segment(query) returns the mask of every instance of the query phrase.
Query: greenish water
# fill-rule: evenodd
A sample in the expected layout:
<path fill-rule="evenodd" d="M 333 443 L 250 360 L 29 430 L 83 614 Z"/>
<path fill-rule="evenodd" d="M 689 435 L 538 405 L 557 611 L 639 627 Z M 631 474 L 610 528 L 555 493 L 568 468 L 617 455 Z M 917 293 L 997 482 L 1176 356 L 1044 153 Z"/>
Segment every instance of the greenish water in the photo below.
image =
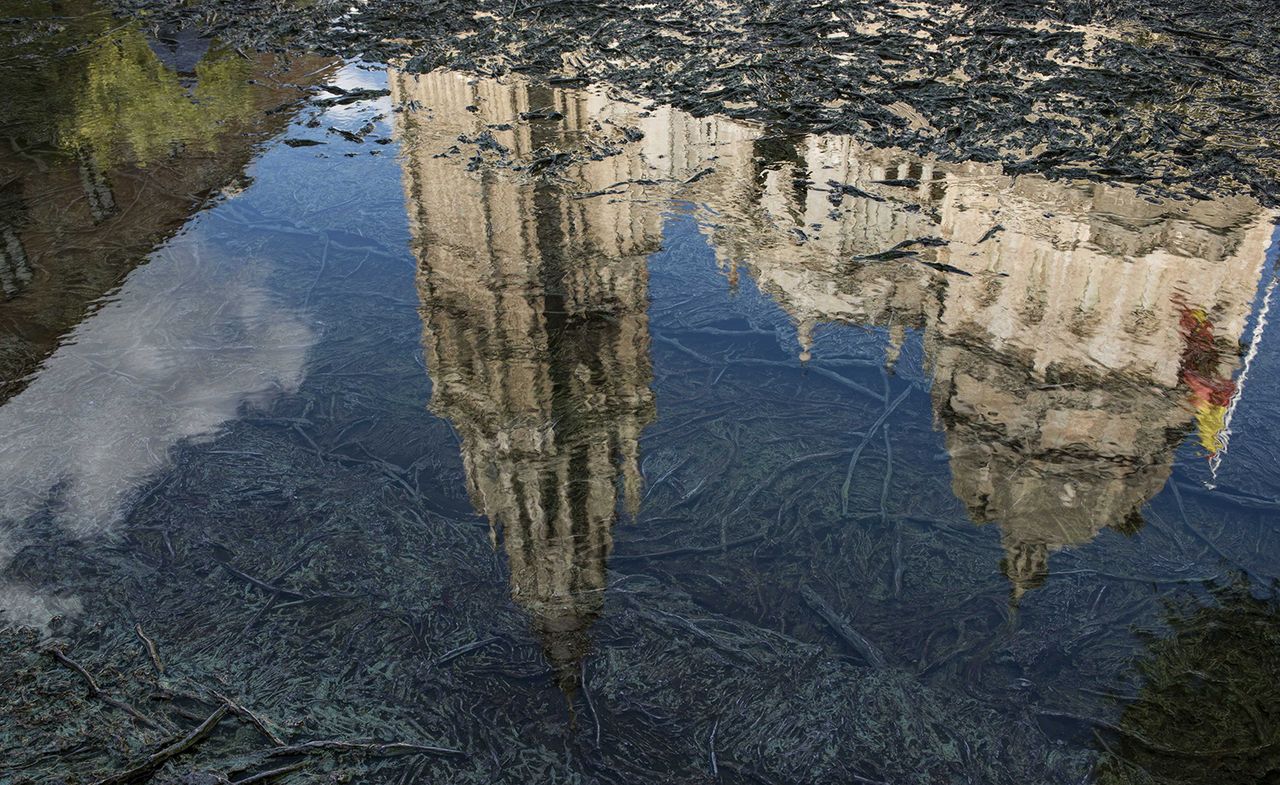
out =
<path fill-rule="evenodd" d="M 12 45 L 0 157 L 0 477 L 0 618 L 5 626 L 0 782 L 96 782 L 138 766 L 232 703 L 207 733 L 136 780 L 325 782 L 1268 783 L 1280 772 L 1277 577 L 1277 345 L 1268 331 L 1277 250 L 1274 212 L 1243 196 L 1169 202 L 1125 186 L 1007 177 L 997 165 L 943 163 L 833 135 L 800 136 L 645 104 L 602 85 L 569 88 L 444 72 L 413 76 L 375 64 L 236 54 L 195 36 L 128 26 L 89 14 Z"/>

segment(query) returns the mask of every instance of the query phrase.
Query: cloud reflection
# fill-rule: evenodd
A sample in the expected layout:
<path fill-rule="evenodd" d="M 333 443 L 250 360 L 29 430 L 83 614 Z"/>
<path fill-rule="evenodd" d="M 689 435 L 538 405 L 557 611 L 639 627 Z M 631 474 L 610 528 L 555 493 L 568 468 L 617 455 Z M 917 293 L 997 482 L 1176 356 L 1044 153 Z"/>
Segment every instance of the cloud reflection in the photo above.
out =
<path fill-rule="evenodd" d="M 190 233 L 167 246 L 129 277 L 119 293 L 73 331 L 66 342 L 48 359 L 25 390 L 0 407 L 0 430 L 7 438 L 0 448 L 0 476 L 7 478 L 0 492 L 0 565 L 6 568 L 27 542 L 17 533 L 24 520 L 45 515 L 68 537 L 82 539 L 105 534 L 123 517 L 138 486 L 171 463 L 170 450 L 182 440 L 210 438 L 246 407 L 260 406 L 278 394 L 296 391 L 303 377 L 306 353 L 317 337 L 300 315 L 278 303 L 265 286 L 265 270 L 243 260 L 227 260 Z M 14 583 L 0 580 L 0 610 L 10 622 L 43 624 L 51 614 L 75 610 L 75 602 L 41 597 Z"/>

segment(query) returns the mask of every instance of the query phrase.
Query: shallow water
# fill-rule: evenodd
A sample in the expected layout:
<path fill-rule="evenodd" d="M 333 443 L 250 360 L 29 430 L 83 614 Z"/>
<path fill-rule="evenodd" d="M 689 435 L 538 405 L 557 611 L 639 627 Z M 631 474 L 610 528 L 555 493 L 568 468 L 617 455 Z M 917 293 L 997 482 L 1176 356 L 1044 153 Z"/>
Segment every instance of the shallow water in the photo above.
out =
<path fill-rule="evenodd" d="M 231 697 L 283 741 L 376 739 L 456 749 L 395 755 L 271 751 L 271 738 L 239 714 L 158 772 L 157 782 L 205 771 L 238 779 L 296 761 L 281 781 L 434 782 L 1264 782 L 1277 765 L 1276 655 L 1280 615 L 1267 597 L 1280 560 L 1276 341 L 1266 333 L 1275 284 L 1276 214 L 1246 196 L 1164 202 L 1126 186 L 1007 177 L 997 165 L 940 163 L 835 135 L 801 135 L 649 105 L 604 86 L 566 87 L 445 72 L 414 76 L 375 64 L 239 57 L 207 43 L 124 27 L 79 51 L 81 92 L 6 129 L 14 154 L 3 153 L 3 400 L 0 404 L 0 608 L 5 622 L 40 631 L 10 640 L 6 782 L 90 782 L 127 768 Z M 53 644 L 159 728 L 89 695 L 65 662 L 34 653 Z M 200 99 L 234 68 L 224 99 Z"/>

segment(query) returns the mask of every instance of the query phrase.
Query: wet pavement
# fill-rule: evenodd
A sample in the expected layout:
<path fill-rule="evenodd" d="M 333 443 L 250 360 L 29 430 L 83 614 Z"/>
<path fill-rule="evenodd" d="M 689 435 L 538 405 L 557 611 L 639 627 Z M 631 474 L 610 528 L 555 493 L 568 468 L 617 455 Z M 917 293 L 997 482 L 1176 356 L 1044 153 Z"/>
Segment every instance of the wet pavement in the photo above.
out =
<path fill-rule="evenodd" d="M 366 60 L 246 52 L 189 31 L 124 22 L 85 5 L 10 33 L 0 148 L 0 649 L 0 783 L 268 782 L 1269 783 L 1280 769 L 1280 609 L 1272 594 L 1280 570 L 1277 345 L 1268 328 L 1276 290 L 1277 212 L 1244 188 L 1176 198 L 1137 184 L 1031 175 L 995 162 L 949 160 L 840 133 L 687 112 L 606 83 L 442 70 L 422 74 Z"/>

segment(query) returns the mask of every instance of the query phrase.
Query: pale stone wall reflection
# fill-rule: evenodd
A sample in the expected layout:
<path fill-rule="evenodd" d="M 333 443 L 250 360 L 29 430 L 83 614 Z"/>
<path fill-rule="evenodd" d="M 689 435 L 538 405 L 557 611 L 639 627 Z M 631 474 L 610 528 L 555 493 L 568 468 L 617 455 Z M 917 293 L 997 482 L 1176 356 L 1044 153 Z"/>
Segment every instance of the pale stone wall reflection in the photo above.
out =
<path fill-rule="evenodd" d="M 551 351 L 541 297 L 547 281 L 558 282 L 567 316 L 597 309 L 623 314 L 610 329 L 636 347 L 644 342 L 643 291 L 643 256 L 658 246 L 660 209 L 631 192 L 615 198 L 572 198 L 640 179 L 667 184 L 647 196 L 688 200 L 709 215 L 703 226 L 729 279 L 743 269 L 795 319 L 801 359 L 810 359 L 814 327 L 828 321 L 883 327 L 888 333 L 886 362 L 891 368 L 909 329 L 922 334 L 936 417 L 951 458 L 953 488 L 975 522 L 999 524 L 1015 597 L 1044 580 L 1051 551 L 1087 542 L 1106 526 L 1129 532 L 1141 525 L 1141 507 L 1165 486 L 1175 449 L 1189 428 L 1199 427 L 1206 450 L 1214 451 L 1275 217 L 1246 197 L 1174 202 L 1151 199 L 1129 187 L 1008 177 L 997 165 L 943 163 L 889 149 L 869 149 L 842 135 L 777 135 L 757 126 L 610 100 L 602 90 L 561 90 L 433 73 L 416 79 L 397 77 L 400 96 L 430 108 L 430 122 L 407 116 L 401 127 L 412 151 L 406 183 L 418 237 L 428 346 L 438 410 L 461 424 L 473 491 L 493 521 L 516 520 L 515 505 L 501 514 L 482 482 L 496 459 L 479 448 L 540 456 L 552 416 L 545 358 Z M 456 160 L 430 157 L 443 147 L 412 144 L 429 126 L 438 141 L 485 130 L 524 161 L 541 147 L 560 149 L 608 138 L 620 127 L 638 127 L 645 136 L 616 155 L 574 167 L 563 187 L 535 186 L 518 178 L 469 171 Z M 550 107 L 565 115 L 555 124 L 518 122 L 519 113 Z M 637 368 L 633 390 L 648 385 L 647 355 Z M 596 344 L 589 351 L 621 358 L 618 348 Z"/>
<path fill-rule="evenodd" d="M 401 116 L 397 129 L 405 143 L 404 178 L 417 260 L 427 367 L 433 383 L 432 409 L 457 428 L 472 501 L 501 537 L 510 568 L 513 599 L 528 611 L 563 688 L 576 684 L 578 662 L 589 646 L 588 629 L 600 613 L 613 527 L 620 507 L 636 512 L 640 494 L 639 435 L 654 414 L 647 314 L 647 256 L 659 248 L 661 221 L 658 208 L 649 204 L 572 197 L 651 173 L 641 157 L 660 141 L 668 120 L 656 116 L 646 123 L 643 143 L 574 171 L 572 185 L 525 181 L 512 172 L 470 172 L 463 161 L 438 156 L 440 145 L 427 143 L 487 131 L 515 157 L 526 158 L 540 147 L 569 145 L 611 116 L 607 102 L 575 91 L 534 88 L 523 82 L 471 81 L 456 74 L 438 73 L 420 76 L 392 75 L 396 101 L 418 101 L 424 109 Z M 562 120 L 516 124 L 520 112 L 548 108 L 564 114 Z"/>
<path fill-rule="evenodd" d="M 1211 431 L 1222 427 L 1223 398 L 1231 391 L 1275 216 L 1247 197 L 1178 202 L 1152 200 L 1130 188 L 1003 176 L 998 166 L 937 164 L 896 151 L 863 149 L 844 137 L 808 136 L 774 158 L 757 158 L 749 170 L 717 176 L 758 183 L 753 201 L 720 205 L 714 241 L 727 269 L 741 264 L 797 321 L 802 358 L 808 358 L 811 329 L 823 321 L 887 327 L 891 365 L 906 327 L 922 330 L 937 423 L 944 430 L 955 490 L 976 523 L 998 522 L 1006 552 L 1002 566 L 1017 597 L 1045 580 L 1051 551 L 1087 542 L 1106 526 L 1129 532 L 1142 525 L 1141 507 L 1162 489 L 1170 473 L 1173 453 L 1190 426 L 1199 426 L 1206 451 L 1220 449 Z M 862 195 L 847 193 L 833 206 L 830 181 L 855 187 Z M 915 252 L 915 257 L 860 260 L 897 248 Z M 1199 343 L 1188 334 L 1188 318 L 1202 329 Z M 1196 383 L 1212 385 L 1214 393 L 1197 392 Z"/>

